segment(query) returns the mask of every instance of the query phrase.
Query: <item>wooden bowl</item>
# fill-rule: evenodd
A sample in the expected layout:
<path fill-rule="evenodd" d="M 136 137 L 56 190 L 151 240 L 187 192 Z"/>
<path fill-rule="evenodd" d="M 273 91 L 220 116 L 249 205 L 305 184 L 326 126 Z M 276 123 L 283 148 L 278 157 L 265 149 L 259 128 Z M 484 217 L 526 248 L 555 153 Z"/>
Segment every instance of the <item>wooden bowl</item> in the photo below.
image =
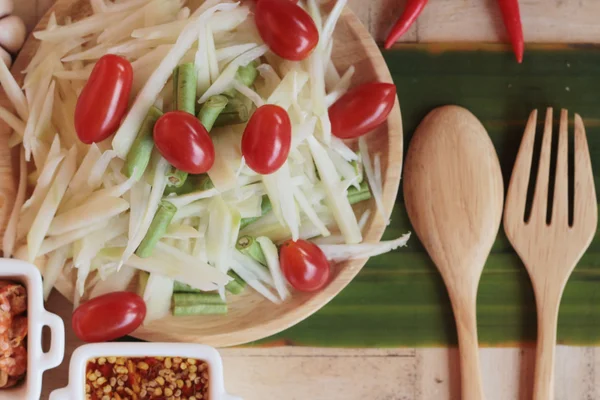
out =
<path fill-rule="evenodd" d="M 325 289 L 316 293 L 294 293 L 288 301 L 280 305 L 273 304 L 249 288 L 241 295 L 230 297 L 229 312 L 226 316 L 169 317 L 149 324 L 133 333 L 135 337 L 149 341 L 196 342 L 216 346 L 232 346 L 264 338 L 279 332 L 301 321 L 321 308 L 342 290 L 362 268 L 367 260 L 355 260 L 336 264 L 333 269 L 333 279 Z M 379 49 L 366 29 L 352 12 L 346 7 L 335 31 L 333 56 L 335 65 L 341 72 L 353 64 L 356 68 L 353 85 L 371 81 L 392 82 L 389 71 Z M 368 136 L 368 143 L 372 154 L 381 153 L 384 206 L 391 212 L 399 186 L 403 154 L 402 127 L 400 109 L 397 103 L 386 123 Z M 15 170 L 7 144 L 9 129 L 4 125 L 0 125 L 0 199 L 1 215 L 0 226 L 5 226 L 15 197 Z M 36 31 L 45 28 L 50 12 L 55 11 L 60 23 L 66 15 L 76 20 L 91 13 L 87 0 L 59 0 L 37 26 Z M 375 202 L 371 201 L 358 204 L 354 210 L 361 213 L 368 207 L 373 210 L 364 232 L 364 241 L 373 242 L 380 240 L 386 225 L 375 211 Z M 18 76 L 29 62 L 39 43 L 30 36 L 13 67 L 13 73 Z M 69 299 L 73 299 L 73 280 L 71 275 L 61 277 L 55 287 Z M 4 94 L 0 92 L 0 105 L 8 104 Z"/>

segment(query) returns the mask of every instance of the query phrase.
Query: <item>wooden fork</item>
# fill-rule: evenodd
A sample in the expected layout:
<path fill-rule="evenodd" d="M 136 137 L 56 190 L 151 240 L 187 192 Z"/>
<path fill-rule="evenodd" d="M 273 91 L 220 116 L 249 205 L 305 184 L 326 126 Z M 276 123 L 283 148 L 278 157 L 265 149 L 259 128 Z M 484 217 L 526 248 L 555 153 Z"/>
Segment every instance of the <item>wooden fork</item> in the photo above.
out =
<path fill-rule="evenodd" d="M 561 110 L 554 192 L 549 194 L 551 144 L 552 140 L 552 109 L 548 108 L 545 122 L 537 180 L 530 217 L 525 220 L 525 208 L 533 154 L 537 116 L 537 111 L 532 111 L 527 124 L 513 171 L 507 195 L 504 217 L 504 228 L 511 243 L 527 268 L 535 294 L 538 319 L 538 335 L 534 387 L 534 400 L 552 400 L 554 396 L 553 374 L 558 312 L 563 291 L 571 273 L 594 237 L 597 225 L 597 204 L 592 167 L 583 121 L 579 115 L 574 116 L 574 179 L 573 222 L 569 224 L 568 165 L 568 110 Z M 547 220 L 548 195 L 553 197 L 552 213 L 548 224 Z"/>

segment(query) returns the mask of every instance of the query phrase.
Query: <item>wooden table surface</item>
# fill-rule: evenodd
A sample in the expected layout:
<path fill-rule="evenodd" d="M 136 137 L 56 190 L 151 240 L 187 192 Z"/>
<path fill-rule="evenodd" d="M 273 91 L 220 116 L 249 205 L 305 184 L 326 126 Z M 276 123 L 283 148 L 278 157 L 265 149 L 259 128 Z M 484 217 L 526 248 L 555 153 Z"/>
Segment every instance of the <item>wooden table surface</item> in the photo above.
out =
<path fill-rule="evenodd" d="M 227 390 L 248 400 L 292 400 L 299 399 L 322 400 L 353 399 L 386 400 L 437 400 L 460 399 L 457 349 L 325 349 L 286 347 L 265 349 L 222 349 Z M 505 35 L 495 0 L 431 0 L 416 24 L 402 40 L 424 42 L 459 41 L 502 41 Z M 600 42 L 600 0 L 520 0 L 525 37 L 528 42 Z M 487 400 L 530 400 L 531 394 L 534 348 L 524 348 L 481 349 L 483 379 Z M 600 349 L 561 347 L 557 351 L 556 374 L 556 400 L 600 400 Z M 402 10 L 405 0 L 349 0 L 350 6 L 378 41 L 382 41 L 395 18 Z M 42 399 L 47 399 L 49 391 L 67 384 L 68 361 L 73 350 L 82 343 L 74 337 L 70 326 L 71 304 L 59 294 L 54 291 L 46 308 L 64 317 L 67 331 L 67 348 L 65 360 L 60 367 L 45 374 Z M 54 0 L 15 0 L 17 14 L 22 16 L 31 30 Z"/>

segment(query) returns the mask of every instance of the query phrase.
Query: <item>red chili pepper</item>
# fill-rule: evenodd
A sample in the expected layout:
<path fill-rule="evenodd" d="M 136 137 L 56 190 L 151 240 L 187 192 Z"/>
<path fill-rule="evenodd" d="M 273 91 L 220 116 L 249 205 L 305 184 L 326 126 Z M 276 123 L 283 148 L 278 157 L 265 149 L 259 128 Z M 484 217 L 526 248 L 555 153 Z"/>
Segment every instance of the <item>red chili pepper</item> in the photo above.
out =
<path fill-rule="evenodd" d="M 407 0 L 405 8 L 401 16 L 392 29 L 385 42 L 385 49 L 389 49 L 410 27 L 421 13 L 428 1 L 429 0 Z"/>
<path fill-rule="evenodd" d="M 522 26 L 519 8 L 518 0 L 498 0 L 506 29 L 514 52 L 518 63 L 522 62 L 524 50 L 524 43 Z"/>

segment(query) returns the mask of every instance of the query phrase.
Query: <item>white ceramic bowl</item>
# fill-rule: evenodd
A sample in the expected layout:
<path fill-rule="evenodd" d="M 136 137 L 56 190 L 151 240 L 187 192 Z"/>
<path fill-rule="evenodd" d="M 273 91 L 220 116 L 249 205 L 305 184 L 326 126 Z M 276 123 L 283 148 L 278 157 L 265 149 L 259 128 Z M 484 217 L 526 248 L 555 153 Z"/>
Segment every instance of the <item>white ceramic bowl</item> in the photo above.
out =
<path fill-rule="evenodd" d="M 22 261 L 10 259 L 0 259 L 0 278 L 14 281 L 22 284 L 27 288 L 28 304 L 27 314 L 28 318 L 28 332 L 27 341 L 28 359 L 26 380 L 13 388 L 4 390 L 0 389 L 0 400 L 40 400 L 43 372 L 59 365 L 62 361 L 64 356 L 65 336 L 64 325 L 62 319 L 56 315 L 46 311 L 43 302 L 43 292 L 41 276 L 37 268 L 33 265 Z M 42 329 L 45 325 L 51 329 L 51 344 L 49 352 L 45 353 L 42 350 Z"/>
<path fill-rule="evenodd" d="M 69 383 L 67 387 L 53 391 L 50 395 L 50 400 L 85 400 L 85 373 L 88 360 L 94 358 L 111 356 L 124 357 L 142 357 L 147 356 L 154 357 L 167 356 L 171 357 L 194 358 L 206 362 L 209 366 L 209 393 L 208 400 L 241 400 L 240 398 L 228 395 L 225 391 L 224 385 L 222 359 L 216 349 L 205 345 L 181 343 L 100 343 L 81 346 L 73 353 L 70 363 L 69 372 Z"/>

